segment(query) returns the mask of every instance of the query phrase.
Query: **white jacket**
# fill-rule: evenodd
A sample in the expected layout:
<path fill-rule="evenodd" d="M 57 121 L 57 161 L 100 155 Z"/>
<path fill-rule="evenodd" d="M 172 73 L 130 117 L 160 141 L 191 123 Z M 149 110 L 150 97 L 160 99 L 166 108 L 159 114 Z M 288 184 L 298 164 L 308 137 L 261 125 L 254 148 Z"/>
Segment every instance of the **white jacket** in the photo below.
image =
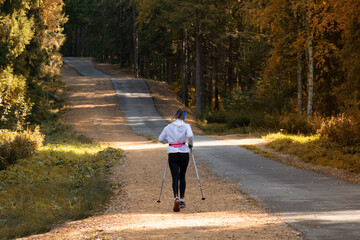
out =
<path fill-rule="evenodd" d="M 178 119 L 172 123 L 167 125 L 163 130 L 160 135 L 158 139 L 159 142 L 172 144 L 173 143 L 186 143 L 186 142 L 191 145 L 193 145 L 193 133 L 189 124 L 184 123 L 184 121 L 179 119 Z M 185 144 L 177 148 L 170 146 L 167 149 L 167 153 L 189 153 L 190 151 L 189 147 Z"/>

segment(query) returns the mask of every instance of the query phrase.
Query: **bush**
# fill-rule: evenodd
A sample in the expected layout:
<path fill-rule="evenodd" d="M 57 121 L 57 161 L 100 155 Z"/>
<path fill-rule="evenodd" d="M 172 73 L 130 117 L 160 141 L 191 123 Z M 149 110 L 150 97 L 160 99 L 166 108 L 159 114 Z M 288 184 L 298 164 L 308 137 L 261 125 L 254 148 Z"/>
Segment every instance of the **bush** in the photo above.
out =
<path fill-rule="evenodd" d="M 360 151 L 354 151 L 355 147 L 330 147 L 326 144 L 322 143 L 320 138 L 320 134 L 313 135 L 309 136 L 293 135 L 287 135 L 280 133 L 276 134 L 271 134 L 266 136 L 265 139 L 269 141 L 267 146 L 277 151 L 281 151 L 292 154 L 296 155 L 302 159 L 303 161 L 341 169 L 359 174 L 360 172 Z"/>
<path fill-rule="evenodd" d="M 267 146 L 277 151 L 284 151 L 284 152 L 296 155 L 302 159 L 303 161 L 341 169 L 359 174 L 360 172 L 360 152 L 355 152 L 353 147 L 344 147 L 340 148 L 336 147 L 330 147 L 326 144 L 323 144 L 319 134 L 315 135 L 308 136 L 294 135 L 286 135 L 279 133 L 276 134 L 270 134 L 264 138 L 270 142 L 267 145 Z"/>
<path fill-rule="evenodd" d="M 280 128 L 285 130 L 285 132 L 292 134 L 298 134 L 302 133 L 303 134 L 307 134 L 312 132 L 311 127 L 308 123 L 306 116 L 298 116 L 298 114 L 294 113 L 288 113 L 290 114 L 286 114 L 280 118 Z"/>
<path fill-rule="evenodd" d="M 282 128 L 285 133 L 295 134 L 299 133 L 304 134 L 314 134 L 319 129 L 324 119 L 318 116 L 314 116 L 309 122 L 305 115 L 300 116 L 296 113 L 286 113 L 283 115 L 275 114 L 277 113 L 271 114 L 255 110 L 251 112 L 241 111 L 231 111 L 216 111 L 205 115 L 206 122 L 211 124 L 215 123 L 220 124 L 226 124 L 227 130 L 234 130 L 242 128 L 243 132 L 245 127 L 249 127 L 253 130 L 264 130 L 278 131 Z"/>
<path fill-rule="evenodd" d="M 216 112 L 209 113 L 206 117 L 207 122 L 210 123 L 226 123 L 227 119 L 227 113 L 223 111 L 214 111 Z"/>
<path fill-rule="evenodd" d="M 26 158 L 32 156 L 42 145 L 44 137 L 39 131 L 39 128 L 37 128 L 33 131 L 29 130 L 25 130 L 20 132 L 14 132 L 7 130 L 0 130 L 0 170 L 5 169 L 8 165 L 16 163 L 17 160 L 21 158 Z"/>
<path fill-rule="evenodd" d="M 209 113 L 206 117 L 206 119 L 208 123 L 212 123 L 227 124 L 229 128 L 231 128 L 244 127 L 249 125 L 251 121 L 249 116 L 246 113 L 234 111 L 227 111 L 229 112 L 223 111 L 215 111 L 217 112 Z"/>
<path fill-rule="evenodd" d="M 208 124 L 204 124 L 197 126 L 200 127 L 205 133 L 210 134 L 221 134 L 226 133 L 227 129 L 227 128 L 226 124 L 218 123 L 212 123 Z"/>
<path fill-rule="evenodd" d="M 234 128 L 243 127 L 249 126 L 251 121 L 248 115 L 243 113 L 238 113 L 234 112 L 227 115 L 227 123 L 230 128 Z"/>
<path fill-rule="evenodd" d="M 343 114 L 336 117 L 332 117 L 329 121 L 324 121 L 319 131 L 321 143 L 330 144 L 344 148 L 345 147 L 352 147 L 355 151 L 360 152 L 360 114 L 355 115 L 347 115 Z"/>

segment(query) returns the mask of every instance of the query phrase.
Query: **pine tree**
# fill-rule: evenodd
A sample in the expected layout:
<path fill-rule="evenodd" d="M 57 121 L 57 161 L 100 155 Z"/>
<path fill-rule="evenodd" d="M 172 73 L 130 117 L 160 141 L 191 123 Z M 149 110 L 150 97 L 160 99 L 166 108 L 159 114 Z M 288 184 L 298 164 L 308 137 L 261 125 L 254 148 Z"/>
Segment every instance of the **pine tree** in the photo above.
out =
<path fill-rule="evenodd" d="M 27 15 L 31 6 L 25 1 L 24 4 L 14 3 L 14 4 L 10 1 L 2 1 L 0 4 L 0 84 L 0 128 L 17 129 L 21 128 L 30 109 L 30 105 L 25 96 L 26 90 L 26 80 L 23 75 L 14 73 L 14 65 L 16 60 L 24 51 L 26 47 L 30 42 L 34 35 L 33 27 L 35 22 L 30 18 Z"/>

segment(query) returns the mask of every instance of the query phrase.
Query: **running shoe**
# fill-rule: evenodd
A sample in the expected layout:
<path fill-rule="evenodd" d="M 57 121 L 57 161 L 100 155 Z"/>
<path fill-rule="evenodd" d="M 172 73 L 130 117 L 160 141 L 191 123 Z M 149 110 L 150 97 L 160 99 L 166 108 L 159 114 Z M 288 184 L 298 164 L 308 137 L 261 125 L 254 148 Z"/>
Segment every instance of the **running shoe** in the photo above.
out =
<path fill-rule="evenodd" d="M 180 201 L 178 197 L 176 197 L 174 201 L 174 205 L 173 210 L 175 212 L 179 212 L 180 210 Z"/>
<path fill-rule="evenodd" d="M 185 208 L 186 206 L 184 199 L 180 199 L 180 208 Z"/>

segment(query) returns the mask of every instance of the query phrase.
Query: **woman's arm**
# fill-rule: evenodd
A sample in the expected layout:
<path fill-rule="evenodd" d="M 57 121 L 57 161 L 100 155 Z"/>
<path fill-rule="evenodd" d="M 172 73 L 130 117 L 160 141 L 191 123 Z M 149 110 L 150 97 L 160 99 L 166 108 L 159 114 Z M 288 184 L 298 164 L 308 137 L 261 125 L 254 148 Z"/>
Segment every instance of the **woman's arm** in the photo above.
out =
<path fill-rule="evenodd" d="M 166 138 L 167 138 L 167 127 L 165 127 L 158 138 L 158 141 L 165 144 L 166 143 L 168 142 Z"/>
<path fill-rule="evenodd" d="M 193 138 L 194 138 L 192 130 L 189 124 L 187 127 L 186 133 L 186 137 L 188 142 L 189 143 L 187 144 L 192 146 L 193 144 Z"/>

